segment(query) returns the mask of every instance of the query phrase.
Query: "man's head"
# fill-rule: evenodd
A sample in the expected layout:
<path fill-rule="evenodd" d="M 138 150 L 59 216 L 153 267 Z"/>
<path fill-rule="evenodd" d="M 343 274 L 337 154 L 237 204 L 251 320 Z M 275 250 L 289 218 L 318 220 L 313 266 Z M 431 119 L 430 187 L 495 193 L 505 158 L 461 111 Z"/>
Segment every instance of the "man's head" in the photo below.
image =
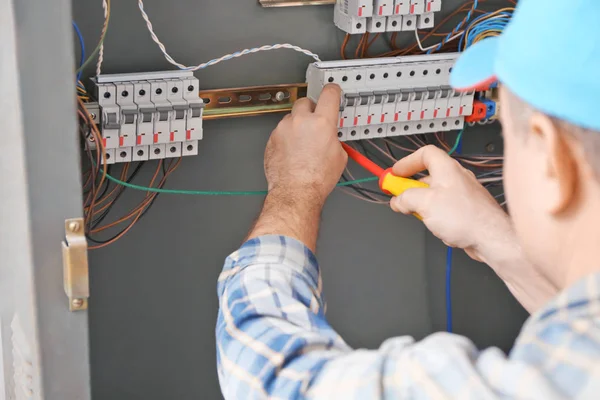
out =
<path fill-rule="evenodd" d="M 505 146 L 505 189 L 512 219 L 520 239 L 529 257 L 554 284 L 561 287 L 570 282 L 573 271 L 566 270 L 576 244 L 587 239 L 583 235 L 593 235 L 590 224 L 600 224 L 600 132 L 583 128 L 537 111 L 505 87 L 501 87 L 501 114 Z"/>
<path fill-rule="evenodd" d="M 501 82 L 500 106 L 505 138 L 505 188 L 510 211 L 516 230 L 529 257 L 556 286 L 563 287 L 592 270 L 600 270 L 599 259 L 589 256 L 590 249 L 600 256 L 600 118 L 596 98 L 600 88 L 600 36 L 589 31 L 600 21 L 600 0 L 553 1 L 550 6 L 547 0 L 520 0 L 510 23 L 500 37 L 478 42 L 462 55 L 453 69 L 451 85 L 460 90 L 473 90 L 495 81 Z M 581 265 L 576 272 L 572 265 Z"/>

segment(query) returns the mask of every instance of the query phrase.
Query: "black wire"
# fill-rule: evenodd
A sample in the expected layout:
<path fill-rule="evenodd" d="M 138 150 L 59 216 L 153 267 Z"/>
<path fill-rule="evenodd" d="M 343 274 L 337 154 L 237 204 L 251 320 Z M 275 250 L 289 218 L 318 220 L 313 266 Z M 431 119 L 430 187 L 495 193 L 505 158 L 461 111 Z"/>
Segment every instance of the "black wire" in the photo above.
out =
<path fill-rule="evenodd" d="M 115 205 L 117 201 L 121 196 L 125 192 L 126 188 L 125 186 L 121 186 L 111 205 L 95 220 L 93 221 L 92 225 L 92 229 L 95 229 L 108 215 Z M 136 167 L 130 176 L 127 178 L 126 182 L 130 184 L 139 172 L 146 161 L 141 161 Z"/>
<path fill-rule="evenodd" d="M 155 202 L 158 197 L 160 193 L 155 193 L 152 201 L 145 207 L 143 212 L 137 220 L 133 218 L 132 222 L 120 231 L 111 237 L 105 240 L 94 239 L 90 236 L 86 234 L 86 237 L 91 241 L 98 244 L 105 244 L 110 242 L 115 239 L 124 232 L 128 229 L 134 224 L 140 221 L 147 213 Z M 163 188 L 166 183 L 167 179 L 166 178 L 163 182 L 158 185 L 158 189 Z M 171 167 L 172 161 L 169 164 L 169 168 Z M 163 161 L 163 166 L 165 164 Z"/>

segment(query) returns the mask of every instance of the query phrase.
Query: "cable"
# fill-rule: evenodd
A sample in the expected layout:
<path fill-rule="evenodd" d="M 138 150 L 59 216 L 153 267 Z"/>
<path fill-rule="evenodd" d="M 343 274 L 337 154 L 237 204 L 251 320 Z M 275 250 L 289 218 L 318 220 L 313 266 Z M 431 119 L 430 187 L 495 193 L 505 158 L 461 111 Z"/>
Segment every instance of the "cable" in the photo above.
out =
<path fill-rule="evenodd" d="M 474 0 L 473 5 L 471 9 L 464 18 L 441 42 L 437 47 L 428 51 L 428 54 L 441 50 L 441 49 L 451 38 L 453 36 L 462 28 L 462 26 L 470 20 L 478 5 L 478 0 Z"/>
<path fill-rule="evenodd" d="M 453 36 L 449 39 L 444 42 L 424 48 L 423 49 L 422 44 L 417 30 L 414 30 L 417 43 L 419 48 L 422 52 L 426 52 L 430 50 L 434 49 L 439 46 L 450 42 L 462 37 L 464 35 L 464 31 L 462 31 Z"/>
<path fill-rule="evenodd" d="M 461 144 L 462 138 L 464 131 L 464 129 L 460 131 L 457 137 L 454 145 L 448 153 L 449 155 L 453 155 L 459 148 Z"/>
<path fill-rule="evenodd" d="M 149 192 L 171 194 L 191 195 L 212 196 L 242 196 L 265 195 L 269 192 L 266 191 L 212 191 L 190 190 L 164 189 L 154 188 L 137 185 L 125 182 L 105 173 L 106 178 L 113 182 L 132 189 Z M 337 186 L 342 187 L 353 185 L 366 182 L 375 181 L 379 179 L 375 177 L 369 177 L 346 182 L 338 183 Z"/>
<path fill-rule="evenodd" d="M 144 9 L 143 0 L 138 0 L 138 6 L 152 39 L 158 46 L 167 61 L 173 65 L 183 70 L 195 71 L 235 58 L 262 51 L 267 51 L 285 48 L 299 52 L 311 57 L 317 61 L 321 61 L 318 55 L 308 50 L 287 43 L 283 44 L 266 45 L 256 48 L 246 49 L 230 54 L 225 55 L 219 58 L 194 66 L 186 66 L 175 61 L 168 53 L 165 46 L 158 38 L 153 29 L 153 26 L 147 14 Z"/>
<path fill-rule="evenodd" d="M 85 44 L 83 36 L 76 22 L 72 20 L 72 25 L 77 36 L 79 41 L 81 54 L 80 57 L 79 67 L 80 67 L 84 64 L 85 60 Z M 82 74 L 82 70 L 77 73 L 77 82 L 79 82 L 81 78 Z"/>
<path fill-rule="evenodd" d="M 451 284 L 452 271 L 453 251 L 452 247 L 448 246 L 446 256 L 446 293 L 445 291 L 446 299 L 446 328 L 447 332 L 452 333 L 453 331 L 452 301 Z"/>
<path fill-rule="evenodd" d="M 87 59 L 78 69 L 76 73 L 82 72 L 85 68 L 93 59 L 99 52 L 101 47 L 103 44 L 109 24 L 111 4 L 110 0 L 106 0 L 107 4 L 107 12 L 104 24 L 99 42 L 97 46 Z"/>
<path fill-rule="evenodd" d="M 101 67 L 103 62 L 104 52 L 104 45 L 103 40 L 100 44 L 100 47 L 98 57 L 96 72 L 96 76 L 99 76 L 101 73 Z M 105 20 L 104 24 L 107 25 L 108 13 L 108 7 L 107 0 L 102 0 L 102 5 L 104 13 L 104 18 Z"/>

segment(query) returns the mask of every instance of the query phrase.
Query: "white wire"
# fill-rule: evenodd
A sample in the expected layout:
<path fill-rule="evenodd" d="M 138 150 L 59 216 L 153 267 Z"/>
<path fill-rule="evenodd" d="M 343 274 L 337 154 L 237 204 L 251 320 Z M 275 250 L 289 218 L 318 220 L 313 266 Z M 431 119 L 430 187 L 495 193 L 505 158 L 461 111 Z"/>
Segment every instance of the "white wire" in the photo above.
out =
<path fill-rule="evenodd" d="M 422 44 L 420 38 L 418 34 L 418 30 L 415 29 L 415 35 L 417 43 L 419 47 L 422 52 L 426 52 L 439 46 L 439 44 L 433 45 L 423 49 Z M 457 39 L 461 37 L 464 33 L 464 31 L 459 31 L 456 35 L 452 37 L 444 43 L 447 43 Z"/>
<path fill-rule="evenodd" d="M 186 66 L 174 60 L 168 53 L 165 46 L 158 38 L 153 29 L 153 26 L 147 14 L 144 9 L 143 0 L 138 0 L 138 5 L 143 18 L 153 41 L 157 44 L 167 61 L 180 69 L 194 71 L 214 65 L 227 60 L 262 51 L 267 51 L 285 48 L 286 49 L 290 49 L 304 54 L 313 58 L 317 61 L 321 61 L 318 55 L 308 50 L 287 43 L 283 44 L 266 45 L 256 48 L 246 49 L 230 54 L 225 55 L 219 58 L 194 66 Z"/>
<path fill-rule="evenodd" d="M 96 76 L 99 76 L 101 73 L 101 69 L 103 61 L 104 49 L 104 45 L 102 42 L 99 49 L 97 64 L 96 71 Z M 106 20 L 108 17 L 108 11 L 107 2 L 106 0 L 102 0 L 102 5 L 104 12 L 104 24 L 106 24 Z"/>

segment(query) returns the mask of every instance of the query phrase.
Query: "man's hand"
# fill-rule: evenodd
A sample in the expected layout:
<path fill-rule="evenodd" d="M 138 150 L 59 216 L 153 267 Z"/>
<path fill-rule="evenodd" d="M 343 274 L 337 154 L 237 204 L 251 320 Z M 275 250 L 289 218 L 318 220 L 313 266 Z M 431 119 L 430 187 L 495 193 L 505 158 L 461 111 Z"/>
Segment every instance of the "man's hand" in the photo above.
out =
<path fill-rule="evenodd" d="M 391 205 L 394 210 L 405 214 L 418 213 L 427 227 L 448 246 L 465 249 L 472 258 L 482 261 L 481 251 L 490 230 L 504 234 L 512 234 L 512 229 L 508 217 L 490 194 L 477 180 L 472 172 L 464 168 L 439 148 L 434 146 L 426 146 L 396 163 L 393 168 L 393 173 L 398 176 L 409 177 L 427 169 L 431 175 L 423 180 L 431 187 L 426 189 L 412 189 L 391 200 Z"/>
<path fill-rule="evenodd" d="M 271 234 L 289 236 L 301 241 L 312 250 L 315 251 L 320 214 L 326 199 L 333 190 L 339 180 L 347 162 L 347 155 L 343 150 L 337 137 L 337 128 L 341 91 L 337 85 L 327 85 L 323 90 L 317 104 L 306 98 L 299 100 L 295 103 L 291 113 L 282 120 L 272 134 L 265 151 L 265 172 L 268 183 L 268 194 L 261 214 L 248 238 Z"/>
<path fill-rule="evenodd" d="M 340 178 L 347 161 L 347 155 L 343 150 L 337 137 L 337 126 L 339 111 L 341 91 L 337 85 L 328 85 L 323 90 L 316 106 L 309 98 L 300 99 L 295 103 L 291 113 L 282 120 L 272 134 L 266 148 L 265 157 L 265 171 L 268 183 L 269 192 L 282 191 L 300 197 L 309 197 L 311 202 L 322 204 L 335 187 Z"/>
<path fill-rule="evenodd" d="M 484 262 L 491 266 L 504 281 L 523 306 L 530 311 L 534 311 L 555 295 L 557 290 L 527 260 L 521 249 L 508 216 L 489 193 L 477 180 L 474 174 L 463 167 L 442 150 L 434 146 L 426 146 L 396 163 L 393 168 L 393 174 L 403 177 L 410 177 L 427 169 L 430 175 L 423 180 L 431 187 L 420 189 L 410 189 L 391 201 L 392 210 L 406 214 L 418 213 L 429 230 L 447 245 L 464 249 L 475 260 Z"/>

